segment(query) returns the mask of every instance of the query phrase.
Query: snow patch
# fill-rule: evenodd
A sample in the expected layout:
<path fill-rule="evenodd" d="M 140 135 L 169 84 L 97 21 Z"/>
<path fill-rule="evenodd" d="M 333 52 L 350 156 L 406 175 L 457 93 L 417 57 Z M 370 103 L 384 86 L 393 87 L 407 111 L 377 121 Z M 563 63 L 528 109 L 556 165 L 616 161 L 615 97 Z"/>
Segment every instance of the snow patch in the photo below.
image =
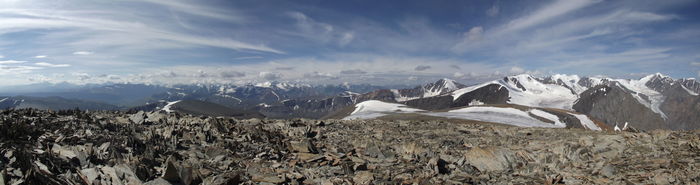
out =
<path fill-rule="evenodd" d="M 267 82 L 258 83 L 253 86 L 259 87 L 268 88 L 272 87 L 272 82 L 267 81 Z"/>
<path fill-rule="evenodd" d="M 550 113 L 537 109 L 533 109 L 529 111 L 529 112 L 537 116 L 553 121 L 555 126 L 562 127 L 566 127 L 566 124 L 560 121 L 559 117 Z"/>
<path fill-rule="evenodd" d="M 355 109 L 349 116 L 344 118 L 344 120 L 361 119 L 372 119 L 386 115 L 389 113 L 408 113 L 421 112 L 425 110 L 407 107 L 406 105 L 393 103 L 388 103 L 376 100 L 368 100 L 370 101 L 365 101 L 355 105 Z"/>
<path fill-rule="evenodd" d="M 573 105 L 578 97 L 578 95 L 571 92 L 568 88 L 554 84 L 545 84 L 528 75 L 518 75 L 516 76 L 508 77 L 509 81 L 507 82 L 503 80 L 499 82 L 507 88 L 508 88 L 510 98 L 509 103 L 535 107 L 545 107 L 572 110 Z M 516 80 L 526 89 L 524 90 L 520 89 L 514 80 Z"/>
<path fill-rule="evenodd" d="M 498 81 L 493 81 L 489 82 L 477 85 L 467 87 L 453 91 L 451 94 L 453 98 L 453 101 L 455 101 L 460 97 L 465 94 L 473 91 L 480 88 L 484 87 L 488 85 L 495 84 L 499 84 Z"/>
<path fill-rule="evenodd" d="M 224 94 L 218 94 L 215 96 L 219 96 L 221 97 L 234 99 L 238 101 L 240 102 L 238 103 L 242 103 L 242 100 L 233 96 L 228 95 Z"/>
<path fill-rule="evenodd" d="M 460 109 L 454 110 L 447 112 L 442 112 L 424 113 L 422 114 L 433 116 L 460 119 L 472 120 L 505 124 L 522 127 L 538 127 L 561 128 L 566 126 L 547 123 L 532 117 L 527 112 L 512 108 L 488 107 L 467 107 Z"/>
<path fill-rule="evenodd" d="M 502 80 L 493 81 L 456 90 L 452 93 L 453 101 L 456 101 L 460 96 L 491 84 L 498 84 L 508 89 L 510 99 L 507 103 L 536 107 L 545 107 L 572 110 L 572 107 L 578 96 L 569 89 L 563 86 L 554 84 L 546 84 L 541 82 L 529 75 L 518 75 L 507 77 L 508 81 Z M 561 75 L 556 78 L 569 81 L 580 79 L 576 76 L 565 76 Z M 521 89 L 515 81 L 517 81 L 525 90 Z M 569 83 L 573 85 L 577 83 Z"/>
<path fill-rule="evenodd" d="M 698 96 L 698 93 L 696 93 L 688 89 L 683 85 L 680 86 L 691 95 L 696 96 Z M 1 100 L 0 102 L 2 102 Z"/>
<path fill-rule="evenodd" d="M 171 111 L 171 106 L 175 104 L 180 102 L 182 100 L 177 100 L 179 101 L 168 102 L 162 109 L 162 110 L 168 112 L 166 113 L 170 113 L 174 111 L 172 109 Z"/>
<path fill-rule="evenodd" d="M 603 130 L 595 124 L 587 115 L 575 114 L 570 114 L 576 117 L 581 123 L 582 126 L 588 129 L 593 130 L 594 130 L 598 131 Z"/>
<path fill-rule="evenodd" d="M 478 100 L 474 99 L 467 105 L 471 106 L 482 105 L 484 105 L 484 103 Z"/>
<path fill-rule="evenodd" d="M 406 96 L 402 96 L 399 90 L 397 89 L 391 89 L 390 91 L 394 94 L 395 100 L 395 101 L 399 102 L 403 102 L 412 100 L 422 98 L 417 96 L 416 97 Z"/>
<path fill-rule="evenodd" d="M 663 102 L 665 98 L 662 94 L 646 86 L 646 83 L 656 75 L 650 75 L 638 80 L 628 80 L 620 79 L 616 80 L 620 85 L 629 90 L 634 91 L 630 94 L 639 102 L 648 108 L 649 108 L 654 112 L 660 114 L 663 119 L 668 119 L 666 115 L 660 108 L 660 106 Z M 643 98 L 640 94 L 648 97 L 647 99 Z"/>
<path fill-rule="evenodd" d="M 579 81 L 582 79 L 577 75 L 556 74 L 551 76 L 551 79 L 556 82 L 561 82 L 572 90 L 577 94 L 580 94 L 589 88 L 579 85 Z"/>
<path fill-rule="evenodd" d="M 272 94 L 276 96 L 278 101 L 282 100 L 281 99 L 281 97 L 274 91 L 270 91 Z"/>

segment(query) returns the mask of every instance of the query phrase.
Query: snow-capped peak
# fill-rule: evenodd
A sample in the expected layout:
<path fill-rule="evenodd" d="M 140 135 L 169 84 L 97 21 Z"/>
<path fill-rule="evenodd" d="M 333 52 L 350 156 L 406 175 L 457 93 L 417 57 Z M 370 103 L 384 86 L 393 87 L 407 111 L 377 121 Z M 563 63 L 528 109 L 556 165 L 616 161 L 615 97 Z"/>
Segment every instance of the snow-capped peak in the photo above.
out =
<path fill-rule="evenodd" d="M 578 75 L 574 75 L 558 74 L 553 74 L 555 75 L 551 75 L 550 78 L 555 81 L 560 81 L 568 85 L 569 84 L 574 84 L 578 83 L 581 79 Z"/>
<path fill-rule="evenodd" d="M 435 96 L 454 91 L 463 87 L 465 87 L 464 85 L 460 84 L 453 80 L 447 78 L 443 78 L 433 83 L 430 83 L 423 86 L 424 91 L 423 96 L 424 97 L 430 97 Z"/>
<path fill-rule="evenodd" d="M 457 86 L 456 81 L 446 78 L 444 78 L 438 81 L 442 83 L 442 87 L 446 89 L 456 90 L 457 88 Z"/>
<path fill-rule="evenodd" d="M 654 74 L 648 75 L 644 77 L 639 80 L 641 82 L 648 83 L 646 82 L 662 81 L 672 83 L 673 81 L 673 79 L 671 77 L 664 75 L 660 73 L 656 73 Z"/>
<path fill-rule="evenodd" d="M 661 111 L 660 106 L 663 102 L 665 98 L 659 91 L 652 89 L 658 85 L 650 84 L 648 82 L 655 82 L 652 80 L 661 78 L 666 79 L 666 78 L 670 79 L 670 77 L 662 76 L 664 75 L 656 74 L 647 76 L 642 78 L 638 80 L 633 80 L 617 79 L 613 81 L 615 81 L 628 90 L 632 91 L 631 95 L 636 98 L 639 102 L 649 108 L 654 112 L 660 114 L 662 118 L 667 119 L 667 117 L 664 112 Z"/>
<path fill-rule="evenodd" d="M 304 84 L 297 84 L 285 82 L 269 81 L 264 82 L 257 83 L 253 86 L 259 87 L 268 88 L 274 88 L 284 90 L 288 90 L 293 88 L 310 87 L 310 85 Z"/>
<path fill-rule="evenodd" d="M 265 82 L 257 83 L 253 86 L 260 87 L 268 88 L 272 87 L 272 83 L 274 82 L 267 81 Z"/>
<path fill-rule="evenodd" d="M 509 76 L 502 79 L 460 89 L 453 92 L 452 95 L 455 101 L 462 95 L 473 91 L 492 84 L 497 84 L 507 88 L 509 97 L 508 103 L 530 106 L 537 107 L 550 107 L 571 110 L 574 102 L 578 97 L 578 95 L 568 88 L 558 84 L 543 83 L 543 80 L 533 77 L 528 74 L 522 74 L 520 75 Z"/>

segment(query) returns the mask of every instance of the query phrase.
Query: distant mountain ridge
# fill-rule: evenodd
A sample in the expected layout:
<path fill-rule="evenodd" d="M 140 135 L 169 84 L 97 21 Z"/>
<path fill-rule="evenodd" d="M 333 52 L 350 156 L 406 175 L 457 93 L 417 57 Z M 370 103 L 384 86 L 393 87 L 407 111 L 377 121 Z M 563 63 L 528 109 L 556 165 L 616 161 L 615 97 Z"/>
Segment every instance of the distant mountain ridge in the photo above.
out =
<path fill-rule="evenodd" d="M 60 97 L 36 97 L 18 96 L 13 97 L 0 97 L 0 109 L 12 109 L 33 108 L 45 110 L 64 110 L 71 109 L 94 110 L 119 110 L 121 107 L 105 103 L 88 101 L 73 99 L 68 99 Z"/>
<path fill-rule="evenodd" d="M 508 76 L 501 79 L 457 89 L 447 93 L 442 92 L 434 96 L 423 96 L 419 93 L 413 93 L 421 89 L 387 90 L 381 90 L 346 98 L 352 100 L 354 104 L 369 100 L 379 100 L 391 103 L 400 103 L 415 108 L 426 110 L 438 110 L 469 106 L 489 104 L 513 104 L 534 107 L 563 109 L 588 114 L 594 119 L 603 121 L 610 127 L 627 123 L 633 127 L 641 129 L 700 129 L 700 98 L 698 98 L 700 83 L 693 79 L 675 79 L 657 73 L 638 79 L 617 79 L 602 77 L 579 77 L 575 75 L 555 75 L 539 78 L 527 74 Z M 442 83 L 439 81 L 431 84 Z"/>
<path fill-rule="evenodd" d="M 537 108 L 552 108 L 583 113 L 603 122 L 611 127 L 627 123 L 633 127 L 641 129 L 700 129 L 700 97 L 700 83 L 694 79 L 676 79 L 657 73 L 638 79 L 616 79 L 604 77 L 583 77 L 559 74 L 542 77 L 536 77 L 526 74 L 507 76 L 500 79 L 468 86 L 449 79 L 440 79 L 434 82 L 411 88 L 390 89 L 377 86 L 341 84 L 337 85 L 312 85 L 283 82 L 266 82 L 242 85 L 209 84 L 179 85 L 168 87 L 137 84 L 116 84 L 105 86 L 91 86 L 85 91 L 66 91 L 60 96 L 39 98 L 28 96 L 0 97 L 0 108 L 16 108 L 29 107 L 49 109 L 75 108 L 121 110 L 132 108 L 148 110 L 163 106 L 163 102 L 190 100 L 213 103 L 235 110 L 258 112 L 269 118 L 322 118 L 368 100 L 377 100 L 389 103 L 399 103 L 415 108 L 430 111 L 493 104 L 511 104 Z M 140 102 L 139 106 L 117 105 L 111 104 L 124 101 Z"/>

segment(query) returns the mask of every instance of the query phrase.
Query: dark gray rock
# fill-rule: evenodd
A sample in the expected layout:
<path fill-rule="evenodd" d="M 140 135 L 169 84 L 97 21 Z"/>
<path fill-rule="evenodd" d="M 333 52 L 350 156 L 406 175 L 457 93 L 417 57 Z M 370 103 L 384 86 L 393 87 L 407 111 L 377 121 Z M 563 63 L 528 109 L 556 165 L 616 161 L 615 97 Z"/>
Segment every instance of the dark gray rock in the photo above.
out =
<path fill-rule="evenodd" d="M 659 113 L 654 112 L 650 109 L 643 105 L 631 95 L 629 91 L 614 82 L 612 85 L 600 85 L 589 89 L 583 92 L 580 97 L 573 106 L 574 110 L 588 115 L 595 119 L 603 122 L 612 128 L 617 123 L 623 126 L 626 121 L 631 126 L 636 128 L 645 130 L 667 128 L 668 126 Z"/>

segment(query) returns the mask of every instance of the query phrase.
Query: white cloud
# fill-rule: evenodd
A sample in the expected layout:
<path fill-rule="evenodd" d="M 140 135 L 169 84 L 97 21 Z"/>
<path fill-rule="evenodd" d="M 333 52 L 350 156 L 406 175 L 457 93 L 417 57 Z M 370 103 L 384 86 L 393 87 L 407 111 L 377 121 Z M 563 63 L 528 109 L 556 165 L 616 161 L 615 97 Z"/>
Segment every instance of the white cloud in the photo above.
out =
<path fill-rule="evenodd" d="M 290 34 L 323 43 L 336 43 L 340 46 L 344 46 L 352 42 L 355 38 L 355 33 L 352 31 L 348 31 L 335 26 L 328 23 L 317 21 L 314 19 L 301 12 L 292 11 L 287 13 L 287 15 L 297 21 L 295 25 L 297 28 L 296 32 L 290 33 Z"/>
<path fill-rule="evenodd" d="M 556 0 L 555 2 L 549 5 L 535 11 L 531 14 L 511 21 L 502 28 L 501 32 L 510 32 L 517 31 L 541 24 L 569 13 L 596 3 L 601 2 L 601 0 Z"/>
<path fill-rule="evenodd" d="M 44 62 L 37 62 L 39 63 L 35 63 L 35 65 L 45 67 L 69 67 L 72 65 L 66 64 L 55 64 Z"/>
<path fill-rule="evenodd" d="M 203 4 L 196 1 L 167 0 L 143 0 L 146 2 L 152 3 L 168 7 L 174 10 L 192 15 L 207 17 L 212 18 L 229 21 L 236 22 L 244 22 L 245 18 L 241 17 L 241 15 L 234 15 L 235 11 L 222 11 L 212 7 L 199 6 Z"/>
<path fill-rule="evenodd" d="M 44 75 L 39 74 L 37 75 L 31 76 L 27 78 L 28 81 L 33 82 L 41 83 L 42 82 L 51 82 L 52 80 L 52 79 Z"/>
<path fill-rule="evenodd" d="M 467 33 L 466 31 L 465 35 L 467 39 L 467 40 L 472 41 L 477 41 L 482 39 L 482 35 L 484 31 L 483 28 L 484 27 L 479 26 L 471 28 Z"/>
<path fill-rule="evenodd" d="M 455 72 L 453 75 L 453 77 L 457 78 L 461 78 L 465 76 L 465 74 L 460 72 Z"/>
<path fill-rule="evenodd" d="M 0 76 L 7 75 L 11 75 L 24 74 L 33 73 L 34 71 L 35 70 L 42 69 L 41 67 L 29 66 L 22 66 L 24 65 L 16 66 L 10 66 L 0 65 Z M 11 83 L 13 82 L 9 81 L 5 83 Z"/>
<path fill-rule="evenodd" d="M 225 78 L 238 78 L 246 76 L 244 75 L 246 74 L 241 72 L 235 71 L 223 71 L 220 73 L 220 77 Z"/>
<path fill-rule="evenodd" d="M 279 73 L 263 71 L 259 73 L 259 77 L 265 80 L 278 80 L 282 78 L 282 75 Z"/>
<path fill-rule="evenodd" d="M 92 55 L 93 53 L 94 52 L 86 51 L 77 51 L 72 53 L 74 54 L 72 55 Z"/>
<path fill-rule="evenodd" d="M 695 66 L 700 66 L 700 62 L 691 62 L 690 65 Z"/>
<path fill-rule="evenodd" d="M 350 69 L 348 70 L 344 70 L 340 71 L 340 74 L 352 75 L 356 75 L 360 74 L 360 75 L 368 73 L 366 71 L 359 69 Z"/>
<path fill-rule="evenodd" d="M 5 56 L 1 55 L 0 54 L 0 59 L 5 58 Z"/>
<path fill-rule="evenodd" d="M 515 66 L 514 66 L 510 68 L 509 72 L 513 74 L 520 74 L 525 72 L 526 71 L 522 68 Z"/>
<path fill-rule="evenodd" d="M 246 60 L 257 59 L 261 59 L 265 57 L 259 56 L 246 56 L 244 57 L 236 57 L 232 59 L 237 60 Z"/>
<path fill-rule="evenodd" d="M 651 62 L 662 62 L 662 60 L 671 56 L 668 52 L 672 49 L 669 48 L 636 48 L 630 49 L 621 52 L 613 53 L 592 53 L 585 56 L 563 56 L 557 59 L 567 62 L 561 62 L 556 65 L 549 68 L 554 69 L 581 68 L 587 67 L 595 67 L 602 68 L 606 66 L 630 63 L 634 63 L 636 66 L 640 66 L 644 63 Z"/>
<path fill-rule="evenodd" d="M 486 14 L 489 16 L 493 17 L 498 15 L 500 10 L 499 11 L 499 6 L 495 4 L 491 7 L 492 8 L 487 9 Z"/>
<path fill-rule="evenodd" d="M 131 16 L 113 17 L 106 18 L 99 15 L 110 14 L 124 14 L 119 9 L 95 11 L 91 15 L 91 11 L 74 11 L 80 13 L 76 13 L 69 11 L 45 11 L 41 9 L 19 9 L 17 10 L 0 10 L 0 12 L 25 18 L 10 18 L 0 19 L 0 34 L 8 32 L 16 32 L 34 29 L 47 29 L 70 28 L 79 29 L 73 31 L 79 31 L 82 35 L 77 37 L 74 42 L 93 45 L 97 47 L 108 47 L 112 46 L 131 47 L 141 47 L 145 46 L 156 47 L 171 46 L 173 42 L 181 45 L 190 46 L 206 46 L 238 50 L 243 50 L 258 51 L 281 54 L 285 53 L 261 44 L 252 44 L 225 37 L 205 36 L 182 31 L 178 28 L 162 24 L 162 18 L 142 17 L 131 17 L 137 14 Z M 132 20 L 140 20 L 136 23 Z M 116 42 L 104 42 L 107 40 Z"/>
<path fill-rule="evenodd" d="M 71 74 L 79 79 L 77 80 L 83 81 L 88 80 L 92 78 L 90 74 L 79 72 L 75 72 L 77 73 L 73 73 Z"/>
<path fill-rule="evenodd" d="M 433 68 L 429 65 L 419 65 L 415 67 L 414 70 L 417 71 L 423 71 Z"/>
<path fill-rule="evenodd" d="M 26 63 L 26 61 L 22 61 L 10 60 L 6 60 L 4 61 L 0 61 L 0 64 L 17 64 Z"/>
<path fill-rule="evenodd" d="M 376 55 L 352 54 L 334 54 L 327 56 L 323 60 L 313 57 L 306 57 L 283 59 L 271 61 L 251 63 L 237 63 L 225 66 L 189 65 L 181 65 L 148 69 L 144 72 L 122 75 L 121 82 L 160 84 L 222 83 L 243 85 L 250 82 L 275 81 L 297 82 L 312 84 L 335 84 L 345 82 L 356 84 L 368 83 L 376 85 L 395 85 L 399 84 L 414 85 L 430 82 L 440 78 L 452 78 L 455 71 L 454 65 L 462 66 L 460 72 L 471 74 L 461 79 L 476 83 L 501 77 L 491 76 L 490 71 L 501 70 L 509 70 L 496 64 L 482 63 L 467 63 L 457 60 L 413 56 L 409 57 L 403 57 Z M 233 78 L 226 78 L 219 74 L 223 71 L 237 71 L 252 75 L 244 75 Z M 430 61 L 431 69 L 419 72 L 414 71 L 416 66 L 425 65 L 426 61 Z M 407 82 L 406 79 L 411 76 L 417 77 L 416 81 Z M 207 74 L 205 75 L 190 75 L 192 74 Z"/>
<path fill-rule="evenodd" d="M 483 49 L 491 47 L 508 47 L 520 40 L 530 38 L 530 35 L 518 35 L 519 32 L 524 31 L 534 27 L 540 29 L 542 29 L 535 26 L 542 24 L 548 23 L 567 14 L 600 2 L 602 0 L 555 0 L 554 2 L 535 10 L 531 13 L 514 19 L 505 24 L 494 26 L 496 27 L 490 29 L 488 34 L 483 33 L 484 29 L 481 27 L 473 27 L 463 35 L 462 41 L 457 43 L 452 47 L 452 51 L 463 53 L 467 51 Z M 476 40 L 486 40 L 483 42 L 473 42 Z"/>
<path fill-rule="evenodd" d="M 47 58 L 47 56 L 45 55 L 39 55 L 34 57 L 35 58 L 39 58 L 39 59 L 43 58 Z"/>
<path fill-rule="evenodd" d="M 323 36 L 327 36 L 333 32 L 334 28 L 332 25 L 326 23 L 318 22 L 304 14 L 300 12 L 288 12 L 289 16 L 297 21 L 296 25 L 300 31 L 306 34 L 314 34 L 312 35 L 307 35 L 313 37 Z"/>
<path fill-rule="evenodd" d="M 339 44 L 342 46 L 344 46 L 350 43 L 354 38 L 354 33 L 350 32 L 345 32 L 347 33 L 344 33 L 340 39 Z"/>
<path fill-rule="evenodd" d="M 305 79 L 306 78 L 317 79 L 334 79 L 338 78 L 336 76 L 329 73 L 320 72 L 316 71 L 313 72 L 304 74 Z"/>

